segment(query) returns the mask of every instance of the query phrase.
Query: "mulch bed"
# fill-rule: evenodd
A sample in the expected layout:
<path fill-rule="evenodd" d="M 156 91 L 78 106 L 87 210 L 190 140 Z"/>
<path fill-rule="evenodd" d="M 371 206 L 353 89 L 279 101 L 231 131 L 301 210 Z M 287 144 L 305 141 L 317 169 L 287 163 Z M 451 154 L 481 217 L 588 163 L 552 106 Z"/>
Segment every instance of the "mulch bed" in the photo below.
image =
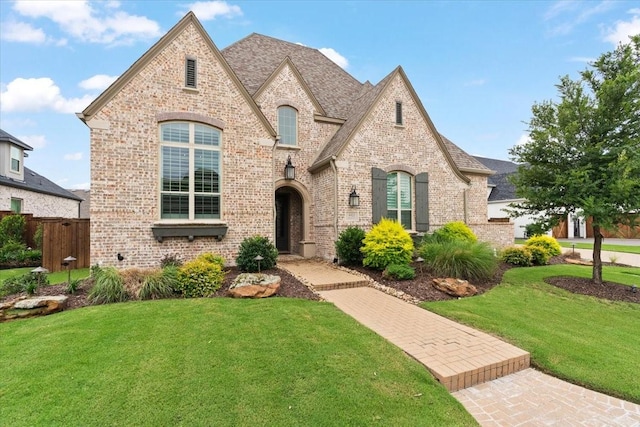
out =
<path fill-rule="evenodd" d="M 362 267 L 351 266 L 350 269 L 357 271 L 370 277 L 380 284 L 403 292 L 420 301 L 433 301 L 450 300 L 456 298 L 433 288 L 432 281 L 435 277 L 421 265 L 413 265 L 417 274 L 413 280 L 397 281 L 383 277 L 382 272 Z M 550 284 L 567 290 L 571 292 L 609 300 L 640 303 L 640 290 L 636 293 L 631 292 L 631 287 L 619 284 L 607 282 L 600 286 L 592 284 L 591 279 L 571 277 L 556 277 L 545 280 Z M 319 296 L 290 274 L 282 269 L 276 268 L 262 272 L 269 274 L 281 276 L 281 287 L 276 297 L 298 298 L 312 300 L 320 300 Z M 90 284 L 84 284 L 77 289 L 75 294 L 69 296 L 67 303 L 67 310 L 89 305 L 87 297 Z M 483 283 L 473 283 L 481 294 L 489 290 L 501 282 L 503 275 L 511 266 L 502 262 L 493 278 Z M 228 289 L 235 278 L 241 272 L 236 268 L 229 268 L 222 286 L 212 297 L 226 297 Z M 66 295 L 66 284 L 42 287 L 37 290 L 36 296 Z M 0 298 L 0 303 L 27 294 L 23 293 Z M 550 264 L 559 264 L 564 262 L 563 257 L 555 257 L 550 260 Z"/>

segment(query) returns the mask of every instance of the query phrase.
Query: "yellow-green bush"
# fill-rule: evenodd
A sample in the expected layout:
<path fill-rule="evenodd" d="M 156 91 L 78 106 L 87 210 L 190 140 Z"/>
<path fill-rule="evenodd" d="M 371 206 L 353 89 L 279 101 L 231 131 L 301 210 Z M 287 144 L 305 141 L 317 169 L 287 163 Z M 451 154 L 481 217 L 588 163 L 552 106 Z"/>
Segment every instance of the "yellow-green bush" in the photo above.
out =
<path fill-rule="evenodd" d="M 222 268 L 224 268 L 225 262 L 224 258 L 222 256 L 211 253 L 203 253 L 195 259 L 217 264 Z"/>
<path fill-rule="evenodd" d="M 177 290 L 185 297 L 205 297 L 210 296 L 221 287 L 224 277 L 224 273 L 221 266 L 217 263 L 206 261 L 202 259 L 196 259 L 186 263 L 178 269 L 177 280 Z"/>
<path fill-rule="evenodd" d="M 477 237 L 469 227 L 461 221 L 454 221 L 446 224 L 434 232 L 432 237 L 436 242 L 455 241 L 465 241 L 473 243 L 477 242 Z"/>
<path fill-rule="evenodd" d="M 361 250 L 364 256 L 362 265 L 381 270 L 392 264 L 409 264 L 411 260 L 414 248 L 413 242 L 410 235 L 399 222 L 384 218 L 380 222 L 373 227 L 365 236 Z"/>
<path fill-rule="evenodd" d="M 538 246 L 544 249 L 550 257 L 557 256 L 561 254 L 561 247 L 555 238 L 551 236 L 545 235 L 539 235 L 529 238 L 525 243 L 525 247 Z"/>
<path fill-rule="evenodd" d="M 520 266 L 527 267 L 532 265 L 532 255 L 528 248 L 524 247 L 511 246 L 503 249 L 501 253 L 500 259 L 504 262 L 516 266 Z"/>

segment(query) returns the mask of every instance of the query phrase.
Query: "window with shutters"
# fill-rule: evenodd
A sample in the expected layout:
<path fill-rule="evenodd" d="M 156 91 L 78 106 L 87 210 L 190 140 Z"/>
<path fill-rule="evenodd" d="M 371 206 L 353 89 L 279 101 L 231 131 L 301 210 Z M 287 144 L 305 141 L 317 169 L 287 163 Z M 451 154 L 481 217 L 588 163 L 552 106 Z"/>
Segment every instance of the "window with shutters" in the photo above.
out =
<path fill-rule="evenodd" d="M 398 221 L 407 229 L 412 229 L 413 210 L 412 203 L 412 178 L 409 174 L 401 172 L 392 172 L 387 175 L 387 217 Z"/>
<path fill-rule="evenodd" d="M 183 122 L 168 122 L 160 125 L 161 170 L 160 195 L 160 215 L 162 219 L 202 220 L 211 219 L 221 219 L 221 131 L 213 127 L 197 123 Z"/>
<path fill-rule="evenodd" d="M 395 121 L 396 125 L 403 125 L 402 103 L 403 102 L 397 101 L 396 101 L 395 117 Z"/>
<path fill-rule="evenodd" d="M 278 108 L 278 133 L 280 137 L 279 144 L 290 145 L 294 146 L 298 144 L 297 135 L 297 110 L 289 106 L 282 106 Z"/>
<path fill-rule="evenodd" d="M 195 58 L 186 58 L 185 69 L 185 87 L 192 88 L 197 88 L 197 63 Z"/>

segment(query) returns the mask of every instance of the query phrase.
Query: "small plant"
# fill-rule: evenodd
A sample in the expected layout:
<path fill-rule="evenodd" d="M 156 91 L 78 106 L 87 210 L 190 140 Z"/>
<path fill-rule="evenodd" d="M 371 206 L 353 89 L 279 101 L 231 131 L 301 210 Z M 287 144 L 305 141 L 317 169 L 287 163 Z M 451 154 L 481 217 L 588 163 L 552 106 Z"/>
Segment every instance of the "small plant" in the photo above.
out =
<path fill-rule="evenodd" d="M 525 243 L 525 247 L 537 246 L 541 247 L 548 253 L 550 257 L 557 256 L 561 254 L 562 249 L 556 239 L 550 236 L 544 235 L 537 235 L 528 239 Z"/>
<path fill-rule="evenodd" d="M 612 264 L 616 264 L 619 259 L 620 258 L 616 255 L 613 254 L 609 256 L 609 260 Z"/>
<path fill-rule="evenodd" d="M 169 298 L 174 295 L 177 284 L 177 268 L 174 266 L 170 266 L 158 271 L 154 272 L 145 277 L 141 288 L 139 292 L 139 298 L 142 300 L 158 299 Z"/>
<path fill-rule="evenodd" d="M 336 252 L 341 264 L 348 265 L 362 265 L 363 259 L 363 255 L 360 249 L 363 245 L 363 241 L 366 235 L 366 233 L 360 227 L 349 227 L 341 232 L 338 239 L 335 244 Z"/>
<path fill-rule="evenodd" d="M 183 260 L 177 255 L 179 254 L 167 254 L 162 257 L 162 258 L 160 262 L 161 268 L 163 268 L 171 266 L 175 267 L 179 267 L 183 264 Z"/>
<path fill-rule="evenodd" d="M 413 242 L 409 234 L 399 222 L 390 219 L 382 218 L 366 235 L 361 250 L 364 256 L 362 265 L 383 271 L 388 266 L 392 264 L 409 264 L 413 253 L 414 247 Z"/>
<path fill-rule="evenodd" d="M 237 266 L 241 271 L 248 272 L 258 272 L 259 266 L 261 270 L 267 270 L 275 267 L 277 259 L 278 252 L 274 245 L 270 242 L 268 238 L 261 236 L 252 236 L 244 239 L 241 243 L 236 261 Z M 259 262 L 255 259 L 259 254 L 263 258 Z"/>
<path fill-rule="evenodd" d="M 0 220 L 0 242 L 7 242 L 24 243 L 24 238 L 23 238 L 26 226 L 25 218 L 21 215 L 8 215 Z"/>
<path fill-rule="evenodd" d="M 438 242 L 449 241 L 465 241 L 473 243 L 477 241 L 477 237 L 469 227 L 461 221 L 456 221 L 454 222 L 449 222 L 442 227 L 436 230 L 431 238 Z"/>
<path fill-rule="evenodd" d="M 532 265 L 539 266 L 546 265 L 550 259 L 550 255 L 548 253 L 543 247 L 534 245 L 527 247 L 531 256 L 531 261 Z"/>
<path fill-rule="evenodd" d="M 41 223 L 36 227 L 36 231 L 34 233 L 33 239 L 36 246 L 36 249 L 41 250 L 42 250 L 43 240 L 43 224 Z"/>
<path fill-rule="evenodd" d="M 384 277 L 392 278 L 398 280 L 407 280 L 415 278 L 416 273 L 414 268 L 409 265 L 403 264 L 392 264 L 387 266 L 383 273 Z"/>
<path fill-rule="evenodd" d="M 493 250 L 488 244 L 458 240 L 440 243 L 426 244 L 420 248 L 420 256 L 424 259 L 425 266 L 432 270 L 435 275 L 441 277 L 449 277 L 469 280 L 472 281 L 482 281 L 490 279 L 494 274 L 497 267 L 497 261 L 494 255 Z"/>
<path fill-rule="evenodd" d="M 67 283 L 66 292 L 73 295 L 77 290 L 82 280 L 78 279 L 72 279 L 71 281 Z"/>
<path fill-rule="evenodd" d="M 24 292 L 30 295 L 35 294 L 38 288 L 49 284 L 48 276 L 37 273 L 29 272 L 22 275 L 12 277 L 5 279 L 0 288 L 0 297 L 17 293 Z"/>
<path fill-rule="evenodd" d="M 125 301 L 128 299 L 128 295 L 124 287 L 122 278 L 117 270 L 113 267 L 108 267 L 106 268 L 99 268 L 95 270 L 95 275 L 93 276 L 95 283 L 88 296 L 89 301 L 93 304 L 105 304 Z M 92 267 L 92 273 L 94 273 L 94 269 Z"/>
<path fill-rule="evenodd" d="M 511 265 L 518 266 L 527 267 L 532 265 L 532 257 L 531 253 L 528 248 L 524 247 L 511 246 L 513 247 L 508 247 L 502 250 L 501 257 L 502 261 Z"/>
<path fill-rule="evenodd" d="M 178 269 L 177 280 L 177 290 L 185 297 L 206 297 L 210 296 L 221 287 L 224 277 L 224 273 L 220 264 L 205 261 L 201 259 L 197 259 L 186 263 Z"/>

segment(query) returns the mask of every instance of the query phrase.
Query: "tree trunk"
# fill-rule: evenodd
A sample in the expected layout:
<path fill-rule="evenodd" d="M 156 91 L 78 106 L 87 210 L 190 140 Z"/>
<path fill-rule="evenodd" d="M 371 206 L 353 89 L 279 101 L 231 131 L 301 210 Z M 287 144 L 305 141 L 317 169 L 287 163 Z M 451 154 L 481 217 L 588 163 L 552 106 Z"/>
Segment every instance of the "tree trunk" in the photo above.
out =
<path fill-rule="evenodd" d="M 600 226 L 596 224 L 594 220 L 593 229 L 594 236 L 593 257 L 593 266 L 592 279 L 594 283 L 601 286 L 603 282 L 602 277 L 602 270 L 601 251 L 603 236 L 600 231 Z"/>

